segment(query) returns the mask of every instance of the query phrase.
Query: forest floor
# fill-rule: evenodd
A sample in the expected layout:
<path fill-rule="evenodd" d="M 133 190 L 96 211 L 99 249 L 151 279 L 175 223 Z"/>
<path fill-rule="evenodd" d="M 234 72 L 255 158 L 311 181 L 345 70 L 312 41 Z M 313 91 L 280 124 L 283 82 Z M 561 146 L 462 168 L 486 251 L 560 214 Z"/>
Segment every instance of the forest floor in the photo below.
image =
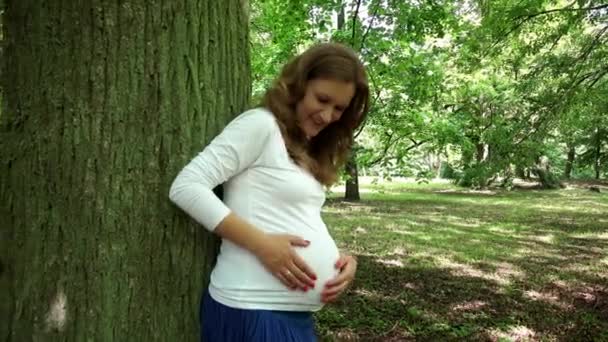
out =
<path fill-rule="evenodd" d="M 356 255 L 359 261 L 356 281 L 337 303 L 329 305 L 316 314 L 317 327 L 322 340 L 333 341 L 608 341 L 608 191 L 594 192 L 583 186 L 570 186 L 560 190 L 538 190 L 532 189 L 471 191 L 443 182 L 420 185 L 412 182 L 398 182 L 375 184 L 363 182 L 362 201 L 354 203 L 341 200 L 342 193 L 331 194 L 322 214 L 339 247 Z"/>

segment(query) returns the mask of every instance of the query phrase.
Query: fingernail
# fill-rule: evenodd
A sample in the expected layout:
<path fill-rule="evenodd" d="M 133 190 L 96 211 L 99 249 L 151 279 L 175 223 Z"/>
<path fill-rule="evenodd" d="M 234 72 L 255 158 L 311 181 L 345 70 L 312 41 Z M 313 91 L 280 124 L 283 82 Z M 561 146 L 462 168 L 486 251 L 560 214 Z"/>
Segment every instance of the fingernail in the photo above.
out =
<path fill-rule="evenodd" d="M 316 275 L 312 275 L 312 279 L 314 280 L 318 280 L 317 279 Z"/>
<path fill-rule="evenodd" d="M 306 245 L 307 244 L 310 244 L 310 241 L 309 240 L 305 240 Z"/>

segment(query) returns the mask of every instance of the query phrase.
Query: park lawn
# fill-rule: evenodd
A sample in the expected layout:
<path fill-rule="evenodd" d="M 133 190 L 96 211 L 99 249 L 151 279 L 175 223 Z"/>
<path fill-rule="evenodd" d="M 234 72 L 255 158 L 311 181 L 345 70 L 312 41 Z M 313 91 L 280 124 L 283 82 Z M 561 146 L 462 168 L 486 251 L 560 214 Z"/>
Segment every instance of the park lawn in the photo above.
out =
<path fill-rule="evenodd" d="M 339 247 L 356 255 L 359 261 L 357 280 L 339 302 L 328 306 L 316 314 L 317 328 L 323 340 L 432 341 L 608 341 L 608 195 L 583 189 L 494 191 L 473 192 L 446 184 L 390 184 L 367 186 L 375 191 L 362 193 L 362 202 L 351 203 L 340 200 L 341 193 L 330 196 L 324 209 L 323 216 Z"/>

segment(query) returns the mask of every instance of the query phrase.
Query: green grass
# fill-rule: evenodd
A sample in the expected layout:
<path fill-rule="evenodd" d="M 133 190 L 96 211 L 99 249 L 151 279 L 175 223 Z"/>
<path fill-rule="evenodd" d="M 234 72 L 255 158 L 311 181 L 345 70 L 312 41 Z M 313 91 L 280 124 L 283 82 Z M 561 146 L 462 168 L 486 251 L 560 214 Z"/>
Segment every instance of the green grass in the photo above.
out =
<path fill-rule="evenodd" d="M 373 191 L 362 194 L 362 201 L 358 203 L 342 202 L 339 193 L 331 196 L 324 210 L 324 219 L 340 247 L 358 256 L 359 266 L 356 281 L 338 303 L 328 306 L 316 315 L 319 333 L 327 340 L 428 341 L 608 341 L 608 195 L 577 189 L 550 191 L 519 190 L 515 191 L 472 192 L 444 184 L 391 184 L 370 186 Z"/>

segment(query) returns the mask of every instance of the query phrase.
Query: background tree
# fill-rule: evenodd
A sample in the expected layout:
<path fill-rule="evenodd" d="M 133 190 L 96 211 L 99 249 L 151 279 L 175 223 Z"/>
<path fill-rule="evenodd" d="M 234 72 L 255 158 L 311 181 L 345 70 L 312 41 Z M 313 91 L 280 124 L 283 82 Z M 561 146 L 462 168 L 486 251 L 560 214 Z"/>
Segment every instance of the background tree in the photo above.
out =
<path fill-rule="evenodd" d="M 350 160 L 345 171 L 345 197 L 354 201 L 358 198 L 357 169 L 364 174 L 382 177 L 403 176 L 421 179 L 439 176 L 454 178 L 461 185 L 481 187 L 497 184 L 510 187 L 517 176 L 537 181 L 545 188 L 560 186 L 560 177 L 569 175 L 576 165 L 576 177 L 601 177 L 605 169 L 605 137 L 602 128 L 605 104 L 599 95 L 606 86 L 608 46 L 607 6 L 599 1 L 516 1 L 512 0 L 412 2 L 377 0 L 324 1 L 308 0 L 287 3 L 274 0 L 254 1 L 253 32 L 255 89 L 261 93 L 276 72 L 280 61 L 271 56 L 279 56 L 282 61 L 310 43 L 332 40 L 343 42 L 358 50 L 368 70 L 372 92 L 372 104 L 369 117 L 362 130 L 357 132 L 356 157 Z M 282 16 L 290 24 L 282 25 L 274 19 Z"/>
<path fill-rule="evenodd" d="M 198 302 L 216 252 L 215 239 L 168 202 L 168 187 L 177 173 L 233 116 L 247 106 L 250 91 L 247 10 L 239 0 L 162 2 L 156 1 L 99 2 L 80 3 L 68 1 L 39 2 L 22 0 L 5 3 L 2 54 L 2 115 L 0 119 L 0 216 L 2 220 L 0 304 L 0 337 L 6 341 L 43 340 L 47 341 L 124 340 L 194 341 L 198 339 Z"/>

